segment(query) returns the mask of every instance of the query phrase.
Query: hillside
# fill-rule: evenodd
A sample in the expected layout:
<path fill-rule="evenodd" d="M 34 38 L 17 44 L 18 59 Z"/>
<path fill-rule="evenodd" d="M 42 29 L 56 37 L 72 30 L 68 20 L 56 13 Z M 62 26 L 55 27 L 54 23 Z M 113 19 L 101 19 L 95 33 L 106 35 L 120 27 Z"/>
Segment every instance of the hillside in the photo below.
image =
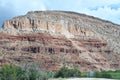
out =
<path fill-rule="evenodd" d="M 94 71 L 109 70 L 109 69 L 113 70 L 120 69 L 120 26 L 116 24 L 94 17 L 83 14 L 73 12 L 65 11 L 35 11 L 33 12 L 28 12 L 26 15 L 15 17 L 14 18 L 4 22 L 2 28 L 0 36 L 0 50 L 1 54 L 0 61 L 1 65 L 5 64 L 6 63 L 10 63 L 18 65 L 22 65 L 26 64 L 26 62 L 30 64 L 32 63 L 36 63 L 39 65 L 41 65 L 42 69 L 45 69 L 54 71 L 58 70 L 63 66 L 65 65 L 69 67 L 77 67 L 81 70 L 84 71 L 88 71 L 92 70 Z"/>

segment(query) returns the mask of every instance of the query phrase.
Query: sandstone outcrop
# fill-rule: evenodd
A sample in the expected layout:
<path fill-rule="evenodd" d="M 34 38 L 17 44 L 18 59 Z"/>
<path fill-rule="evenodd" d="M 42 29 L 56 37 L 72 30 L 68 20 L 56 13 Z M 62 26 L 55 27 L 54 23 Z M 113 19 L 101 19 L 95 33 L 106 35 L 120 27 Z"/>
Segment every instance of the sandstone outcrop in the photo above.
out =
<path fill-rule="evenodd" d="M 36 11 L 34 12 L 29 12 L 25 15 L 13 18 L 3 23 L 2 30 L 0 36 L 0 49 L 1 54 L 0 61 L 1 65 L 5 64 L 6 63 L 10 63 L 18 65 L 22 65 L 27 61 L 29 62 L 27 63 L 32 63 L 36 62 L 36 63 L 40 64 L 43 69 L 51 70 L 55 71 L 60 69 L 63 65 L 67 65 L 69 67 L 77 66 L 79 68 L 83 71 L 98 70 L 96 71 L 114 69 L 120 69 L 120 26 L 112 23 L 108 21 L 103 20 L 90 16 L 73 12 L 61 11 Z"/>

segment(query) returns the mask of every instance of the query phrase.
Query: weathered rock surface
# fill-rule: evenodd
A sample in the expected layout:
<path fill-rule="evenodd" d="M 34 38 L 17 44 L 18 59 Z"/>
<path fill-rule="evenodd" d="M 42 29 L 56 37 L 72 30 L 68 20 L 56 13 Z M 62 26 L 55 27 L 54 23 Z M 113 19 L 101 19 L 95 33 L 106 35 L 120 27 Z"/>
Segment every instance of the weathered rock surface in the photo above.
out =
<path fill-rule="evenodd" d="M 79 68 L 83 71 L 96 70 L 101 71 L 99 70 L 120 69 L 120 26 L 112 23 L 108 21 L 106 21 L 90 16 L 73 12 L 53 11 L 36 11 L 34 12 L 28 12 L 26 15 L 22 16 L 16 17 L 3 23 L 3 28 L 0 35 L 0 47 L 1 53 L 0 62 L 2 66 L 5 63 L 10 63 L 18 65 L 21 65 L 27 61 L 30 63 L 36 62 L 36 63 L 40 64 L 43 69 L 51 70 L 55 71 L 59 69 L 64 65 L 66 65 L 69 67 L 77 66 Z"/>

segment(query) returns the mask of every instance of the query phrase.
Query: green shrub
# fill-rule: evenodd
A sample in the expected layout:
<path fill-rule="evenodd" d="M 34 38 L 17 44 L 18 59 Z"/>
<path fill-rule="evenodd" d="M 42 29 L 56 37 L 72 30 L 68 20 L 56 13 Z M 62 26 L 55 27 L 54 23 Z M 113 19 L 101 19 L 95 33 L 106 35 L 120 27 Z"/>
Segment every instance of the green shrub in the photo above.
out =
<path fill-rule="evenodd" d="M 48 80 L 48 78 L 53 78 L 54 74 L 53 72 L 48 71 L 44 71 L 40 69 L 38 65 L 34 64 L 32 65 L 28 65 L 24 67 L 23 68 L 25 72 L 27 79 L 28 80 Z"/>
<path fill-rule="evenodd" d="M 108 72 L 103 72 L 105 71 L 101 72 L 95 72 L 94 77 L 99 78 L 112 78 L 112 74 L 111 76 Z"/>
<path fill-rule="evenodd" d="M 47 71 L 43 71 L 36 65 L 28 65 L 25 67 L 20 67 L 12 65 L 5 65 L 1 67 L 0 70 L 0 80 L 48 80 L 48 78 L 53 78 L 54 74 L 53 72 Z"/>
<path fill-rule="evenodd" d="M 120 70 L 116 70 L 115 72 L 120 73 Z"/>
<path fill-rule="evenodd" d="M 55 78 L 62 77 L 62 78 L 75 77 L 81 77 L 81 72 L 79 70 L 75 69 L 69 69 L 66 67 L 61 68 L 55 75 Z"/>
<path fill-rule="evenodd" d="M 6 65 L 2 66 L 2 68 L 0 70 L 0 79 L 3 80 L 24 80 L 25 74 L 24 76 L 24 71 L 21 71 L 23 70 L 19 67 L 11 65 Z"/>

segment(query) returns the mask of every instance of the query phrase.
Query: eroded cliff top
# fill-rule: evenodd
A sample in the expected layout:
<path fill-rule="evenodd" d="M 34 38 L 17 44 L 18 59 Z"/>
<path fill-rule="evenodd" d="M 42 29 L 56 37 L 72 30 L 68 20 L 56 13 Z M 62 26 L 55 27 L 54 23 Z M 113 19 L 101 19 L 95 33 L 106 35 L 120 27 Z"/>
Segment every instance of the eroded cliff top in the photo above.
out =
<path fill-rule="evenodd" d="M 8 33 L 13 34 L 21 33 L 40 32 L 47 33 L 45 32 L 55 35 L 63 35 L 67 37 L 73 37 L 88 36 L 92 36 L 98 32 L 97 30 L 99 30 L 99 32 L 102 32 L 100 29 L 104 29 L 106 30 L 108 29 L 112 31 L 113 30 L 120 30 L 120 29 L 119 25 L 114 24 L 108 21 L 102 20 L 101 19 L 90 16 L 84 14 L 80 14 L 75 12 L 63 11 L 36 11 L 32 12 L 33 11 L 29 12 L 26 15 L 15 17 L 14 18 L 7 21 L 3 23 L 3 29 L 5 29 Z"/>

